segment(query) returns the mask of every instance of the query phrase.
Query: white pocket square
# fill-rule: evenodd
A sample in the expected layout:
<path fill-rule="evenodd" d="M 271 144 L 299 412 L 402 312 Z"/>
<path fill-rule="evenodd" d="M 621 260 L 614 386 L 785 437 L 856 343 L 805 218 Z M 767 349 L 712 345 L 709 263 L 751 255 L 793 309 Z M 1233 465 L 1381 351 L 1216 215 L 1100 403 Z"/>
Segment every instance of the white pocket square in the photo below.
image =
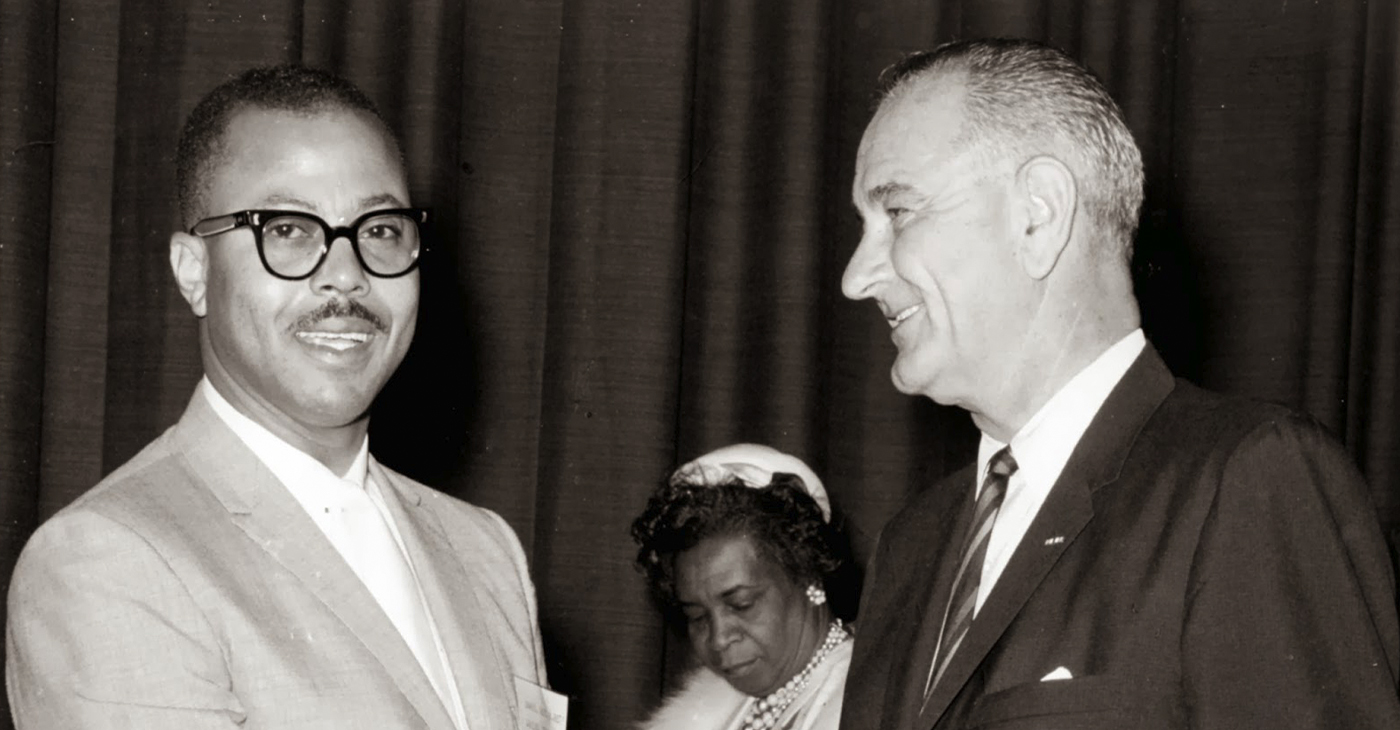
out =
<path fill-rule="evenodd" d="M 1060 666 L 1040 679 L 1042 682 L 1072 679 L 1072 673 L 1065 666 Z"/>

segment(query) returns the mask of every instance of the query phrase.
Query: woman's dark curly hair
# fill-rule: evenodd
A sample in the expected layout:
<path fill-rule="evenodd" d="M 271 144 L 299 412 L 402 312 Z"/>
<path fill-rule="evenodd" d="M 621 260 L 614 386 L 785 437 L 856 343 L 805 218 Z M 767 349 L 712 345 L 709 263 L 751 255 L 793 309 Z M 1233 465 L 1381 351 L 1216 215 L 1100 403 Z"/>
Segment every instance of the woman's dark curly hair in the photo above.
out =
<path fill-rule="evenodd" d="M 632 523 L 631 534 L 640 547 L 636 560 L 654 593 L 667 609 L 676 609 L 674 558 L 709 537 L 742 534 L 750 536 L 761 557 L 774 561 L 798 585 L 814 582 L 823 583 L 843 565 L 835 529 L 824 520 L 821 509 L 804 488 L 802 478 L 792 473 L 775 473 L 769 485 L 751 489 L 736 478 L 717 484 L 700 482 L 702 475 L 679 473 L 650 497 L 645 509 Z"/>

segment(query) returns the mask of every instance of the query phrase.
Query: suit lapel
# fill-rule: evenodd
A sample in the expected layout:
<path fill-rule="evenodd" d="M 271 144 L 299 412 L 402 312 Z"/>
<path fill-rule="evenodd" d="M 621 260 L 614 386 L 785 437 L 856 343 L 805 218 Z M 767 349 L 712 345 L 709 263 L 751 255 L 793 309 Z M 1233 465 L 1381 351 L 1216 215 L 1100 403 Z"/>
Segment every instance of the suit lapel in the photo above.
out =
<path fill-rule="evenodd" d="M 386 674 L 418 711 L 430 728 L 452 729 L 454 725 L 418 662 L 398 632 L 368 590 L 292 495 L 210 408 L 202 395 L 197 392 L 176 430 L 180 445 L 195 477 L 201 479 L 230 512 L 232 521 L 259 547 L 297 579 L 356 636 L 385 669 Z"/>
<path fill-rule="evenodd" d="M 1116 479 L 1131 447 L 1149 417 L 1172 390 L 1175 381 L 1149 343 L 1110 394 L 1079 441 L 1062 472 L 978 614 L 926 706 L 918 726 L 931 727 L 941 717 L 1040 584 L 1093 517 L 1093 491 Z"/>
<path fill-rule="evenodd" d="M 1089 491 L 1082 482 L 1066 472 L 1057 482 L 980 610 L 930 698 L 922 715 L 926 725 L 931 725 L 947 708 L 1064 551 L 1071 545 L 1093 514 Z"/>
<path fill-rule="evenodd" d="M 925 526 L 920 532 L 938 540 L 938 544 L 920 553 L 926 563 L 912 566 L 906 572 L 910 582 L 899 593 L 917 593 L 918 576 L 933 576 L 933 580 L 924 582 L 925 587 L 919 600 L 909 612 L 913 623 L 907 634 L 898 636 L 892 646 L 914 647 L 912 653 L 896 652 L 892 656 L 896 664 L 886 690 L 886 707 L 896 707 L 899 713 L 895 727 L 911 727 L 916 724 L 929 671 L 932 664 L 948 601 L 961 539 L 967 530 L 973 514 L 972 490 L 967 487 L 975 477 L 975 465 L 961 470 L 934 486 L 938 493 L 918 520 Z"/>
<path fill-rule="evenodd" d="M 513 677 L 500 669 L 510 664 L 498 654 L 496 645 L 481 619 L 486 614 L 473 587 L 481 583 L 472 579 L 462 561 L 468 555 L 455 549 L 435 512 L 425 505 L 420 495 L 410 490 L 372 460 L 371 469 L 388 505 L 398 524 L 443 643 L 463 702 L 469 727 L 475 730 L 517 727 L 512 702 L 480 702 L 477 698 L 514 697 Z"/>

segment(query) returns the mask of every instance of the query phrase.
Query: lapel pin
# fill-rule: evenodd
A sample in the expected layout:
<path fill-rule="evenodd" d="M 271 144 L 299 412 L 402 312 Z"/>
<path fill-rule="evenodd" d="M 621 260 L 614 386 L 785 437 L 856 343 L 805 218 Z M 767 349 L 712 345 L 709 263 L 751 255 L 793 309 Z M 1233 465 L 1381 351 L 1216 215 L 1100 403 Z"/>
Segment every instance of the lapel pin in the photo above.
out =
<path fill-rule="evenodd" d="M 1057 536 L 1046 539 L 1044 543 L 1045 546 L 1050 546 L 1064 543 L 1065 539 L 1064 536 Z"/>

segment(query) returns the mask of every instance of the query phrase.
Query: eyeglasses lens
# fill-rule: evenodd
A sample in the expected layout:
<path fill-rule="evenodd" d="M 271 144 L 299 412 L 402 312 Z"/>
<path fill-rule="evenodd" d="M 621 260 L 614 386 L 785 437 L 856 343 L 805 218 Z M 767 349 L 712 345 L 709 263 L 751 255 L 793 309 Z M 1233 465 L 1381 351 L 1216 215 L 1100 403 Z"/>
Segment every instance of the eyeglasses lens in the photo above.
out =
<path fill-rule="evenodd" d="M 374 272 L 383 275 L 396 275 L 408 270 L 418 257 L 420 249 L 418 224 L 413 218 L 399 214 L 387 214 L 366 219 L 358 228 L 359 249 L 367 266 Z"/>

